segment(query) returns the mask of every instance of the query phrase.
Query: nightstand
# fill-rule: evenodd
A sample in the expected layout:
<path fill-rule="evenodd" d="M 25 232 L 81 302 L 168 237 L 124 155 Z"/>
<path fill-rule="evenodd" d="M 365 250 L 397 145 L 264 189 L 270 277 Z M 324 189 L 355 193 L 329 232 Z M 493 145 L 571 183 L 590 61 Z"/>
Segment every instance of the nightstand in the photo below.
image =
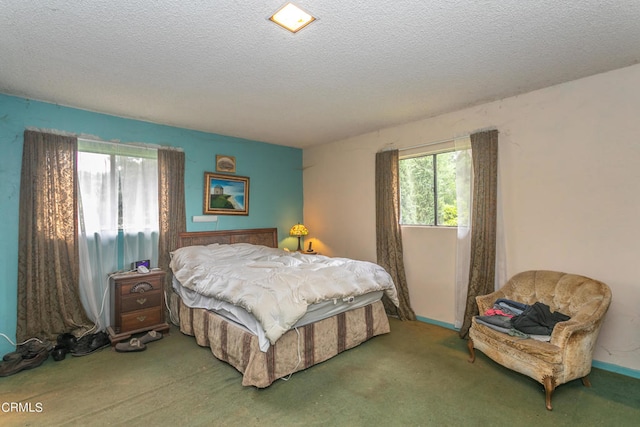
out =
<path fill-rule="evenodd" d="M 152 330 L 160 332 L 169 330 L 169 326 L 164 319 L 164 291 L 163 280 L 165 275 L 164 271 L 155 269 L 145 274 L 135 272 L 112 275 L 110 279 L 112 316 L 112 324 L 107 329 L 112 345 L 128 339 L 135 334 Z"/>

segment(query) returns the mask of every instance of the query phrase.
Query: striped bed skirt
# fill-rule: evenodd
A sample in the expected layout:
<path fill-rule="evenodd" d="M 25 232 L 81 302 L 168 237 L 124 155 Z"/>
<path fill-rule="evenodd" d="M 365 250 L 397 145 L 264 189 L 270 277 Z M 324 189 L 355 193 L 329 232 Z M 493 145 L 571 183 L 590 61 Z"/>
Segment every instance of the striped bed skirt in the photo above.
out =
<path fill-rule="evenodd" d="M 185 305 L 178 295 L 172 292 L 170 298 L 170 307 L 174 320 L 179 322 L 180 331 L 187 335 L 194 336 L 198 345 L 209 347 L 215 357 L 235 367 L 243 375 L 242 386 L 267 387 L 278 379 L 308 368 L 331 358 L 344 351 L 354 347 L 375 336 L 390 332 L 389 322 L 382 302 L 378 301 L 366 306 L 342 313 L 320 321 L 291 330 L 285 334 L 264 353 L 260 350 L 257 336 L 252 334 L 212 312 L 202 308 L 191 308 Z"/>

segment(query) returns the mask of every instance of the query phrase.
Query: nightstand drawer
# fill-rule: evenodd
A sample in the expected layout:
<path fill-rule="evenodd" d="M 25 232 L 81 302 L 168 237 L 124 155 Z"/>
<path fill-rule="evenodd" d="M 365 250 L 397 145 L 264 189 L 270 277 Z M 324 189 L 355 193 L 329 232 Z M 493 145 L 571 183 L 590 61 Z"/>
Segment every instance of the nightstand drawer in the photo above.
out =
<path fill-rule="evenodd" d="M 121 295 L 124 296 L 132 294 L 143 294 L 155 290 L 160 289 L 161 285 L 161 277 L 149 277 L 150 280 L 144 280 L 147 278 L 136 278 L 136 280 L 131 280 L 123 283 L 119 286 Z"/>
<path fill-rule="evenodd" d="M 159 307 L 162 302 L 162 296 L 161 291 L 155 289 L 154 291 L 142 293 L 128 294 L 126 296 L 122 296 L 120 313 L 122 314 L 133 311 Z"/>
<path fill-rule="evenodd" d="M 140 329 L 158 324 L 162 322 L 162 307 L 157 307 L 149 309 L 137 311 L 121 315 L 121 328 L 120 332 L 130 331 Z"/>

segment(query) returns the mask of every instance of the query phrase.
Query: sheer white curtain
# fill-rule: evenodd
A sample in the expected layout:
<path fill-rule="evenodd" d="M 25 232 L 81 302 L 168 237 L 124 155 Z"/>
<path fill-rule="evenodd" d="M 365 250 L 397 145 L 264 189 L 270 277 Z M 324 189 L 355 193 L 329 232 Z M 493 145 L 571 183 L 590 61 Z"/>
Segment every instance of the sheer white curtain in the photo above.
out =
<path fill-rule="evenodd" d="M 125 266 L 137 260 L 150 259 L 152 266 L 158 266 L 158 233 L 159 229 L 158 206 L 158 183 L 157 150 L 151 150 L 153 158 L 130 157 L 118 156 L 118 167 L 122 191 L 122 226 L 124 241 L 124 256 Z"/>
<path fill-rule="evenodd" d="M 455 139 L 456 159 L 456 191 L 458 223 L 457 228 L 456 265 L 455 308 L 454 327 L 459 329 L 463 323 L 469 279 L 471 236 L 471 216 L 473 175 L 472 171 L 471 144 L 469 137 Z"/>
<path fill-rule="evenodd" d="M 109 275 L 120 270 L 128 270 L 133 261 L 150 258 L 152 266 L 156 266 L 158 257 L 158 188 L 157 151 L 153 149 L 79 140 L 78 144 L 79 228 L 80 275 L 81 300 L 89 317 L 95 322 L 97 330 L 104 330 L 110 323 Z"/>
<path fill-rule="evenodd" d="M 454 327 L 458 329 L 463 326 L 469 282 L 471 247 L 472 216 L 471 211 L 473 203 L 473 167 L 471 143 L 470 137 L 455 139 L 456 154 L 456 185 L 458 222 L 457 235 L 455 307 Z M 504 230 L 502 218 L 501 195 L 498 175 L 498 193 L 496 235 L 496 250 L 495 289 L 499 289 L 507 280 L 507 266 Z"/>

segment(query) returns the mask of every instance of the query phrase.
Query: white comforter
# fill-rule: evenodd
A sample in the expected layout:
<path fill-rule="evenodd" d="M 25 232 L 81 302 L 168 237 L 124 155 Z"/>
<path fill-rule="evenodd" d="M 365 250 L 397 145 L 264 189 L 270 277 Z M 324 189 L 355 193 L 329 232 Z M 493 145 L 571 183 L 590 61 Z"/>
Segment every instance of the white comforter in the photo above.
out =
<path fill-rule="evenodd" d="M 241 306 L 261 323 L 270 342 L 274 343 L 304 315 L 308 305 L 323 301 L 346 298 L 380 290 L 384 290 L 392 302 L 398 306 L 396 289 L 389 274 L 377 264 L 343 258 L 331 258 L 320 255 L 308 255 L 255 245 L 241 243 L 228 245 L 193 246 L 181 248 L 173 252 L 170 266 L 176 278 L 183 286 L 201 294 Z"/>

